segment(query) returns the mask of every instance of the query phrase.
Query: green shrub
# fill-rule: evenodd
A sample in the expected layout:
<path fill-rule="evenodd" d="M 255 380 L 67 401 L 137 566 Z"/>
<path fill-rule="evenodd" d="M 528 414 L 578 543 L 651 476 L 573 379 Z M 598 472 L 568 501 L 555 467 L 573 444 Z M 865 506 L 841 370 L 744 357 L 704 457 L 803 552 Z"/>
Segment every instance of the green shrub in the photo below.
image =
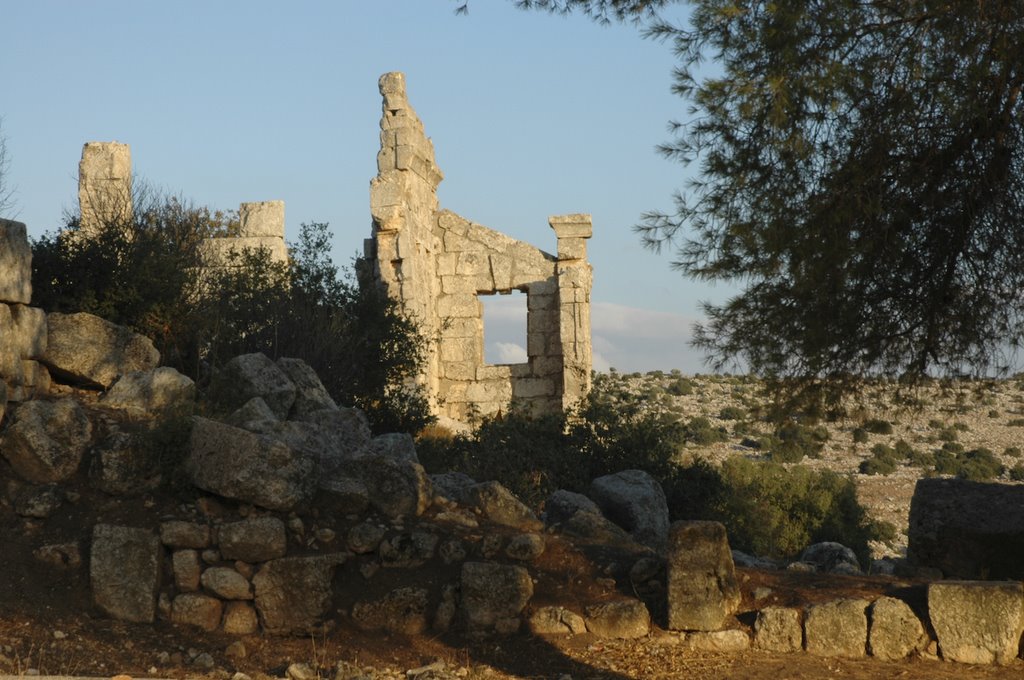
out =
<path fill-rule="evenodd" d="M 792 421 L 783 424 L 776 430 L 771 448 L 771 460 L 778 463 L 795 463 L 801 461 L 805 456 L 813 458 L 818 457 L 825 441 L 829 438 L 828 430 L 823 426 L 810 427 Z"/>
<path fill-rule="evenodd" d="M 666 389 L 668 393 L 677 396 L 688 396 L 692 394 L 694 389 L 692 381 L 682 377 L 679 377 L 670 382 Z"/>
<path fill-rule="evenodd" d="M 1004 449 L 1004 455 L 1014 458 L 1019 458 L 1022 452 L 1020 447 L 1011 446 Z"/>
<path fill-rule="evenodd" d="M 875 456 L 861 462 L 858 467 L 860 473 L 867 475 L 887 475 L 893 473 L 897 468 L 897 463 L 893 458 Z"/>
<path fill-rule="evenodd" d="M 909 460 L 915 453 L 914 448 L 909 443 L 902 439 L 899 439 L 894 446 L 894 454 L 897 459 Z"/>
<path fill-rule="evenodd" d="M 726 441 L 728 438 L 728 432 L 723 428 L 713 426 L 711 422 L 705 417 L 698 416 L 691 419 L 685 426 L 684 435 L 685 439 L 699 445 L 709 445 L 714 443 Z"/>
<path fill-rule="evenodd" d="M 1024 463 L 1016 463 L 1009 471 L 1009 478 L 1014 481 L 1024 481 Z"/>
<path fill-rule="evenodd" d="M 886 435 L 892 434 L 893 430 L 892 424 L 888 421 L 880 419 L 867 419 L 862 425 L 863 429 L 870 433 Z"/>
<path fill-rule="evenodd" d="M 989 418 L 997 418 L 1001 417 L 1001 412 L 995 409 L 991 409 L 987 414 Z"/>
<path fill-rule="evenodd" d="M 868 431 L 861 427 L 853 429 L 852 436 L 854 443 L 865 443 L 869 441 L 869 436 Z"/>
<path fill-rule="evenodd" d="M 1024 418 L 1015 418 L 1008 421 L 1006 425 L 1013 427 L 1024 427 Z"/>
<path fill-rule="evenodd" d="M 968 451 L 957 451 L 944 449 L 935 452 L 934 471 L 939 474 L 946 474 L 973 481 L 985 481 L 993 479 L 1002 474 L 1004 468 L 991 451 L 985 448 L 981 448 Z"/>
<path fill-rule="evenodd" d="M 938 440 L 946 442 L 955 442 L 958 438 L 958 431 L 952 427 L 945 427 L 940 429 L 936 436 Z"/>
<path fill-rule="evenodd" d="M 727 406 L 722 409 L 720 413 L 719 418 L 723 420 L 741 420 L 745 418 L 747 414 L 744 409 L 736 406 Z"/>
<path fill-rule="evenodd" d="M 915 450 L 907 457 L 908 464 L 914 467 L 925 468 L 933 468 L 936 463 L 936 455 L 932 452 L 923 452 Z"/>

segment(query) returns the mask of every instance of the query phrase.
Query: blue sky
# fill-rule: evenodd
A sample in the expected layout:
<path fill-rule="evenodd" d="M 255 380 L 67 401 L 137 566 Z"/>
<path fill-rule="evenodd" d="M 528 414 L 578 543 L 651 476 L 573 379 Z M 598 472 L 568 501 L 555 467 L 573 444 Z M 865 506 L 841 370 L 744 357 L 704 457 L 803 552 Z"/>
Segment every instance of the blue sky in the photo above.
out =
<path fill-rule="evenodd" d="M 641 39 L 632 26 L 599 26 L 580 16 L 562 17 L 516 10 L 508 0 L 472 0 L 469 15 L 455 15 L 450 0 L 388 0 L 331 2 L 38 0 L 4 6 L 5 44 L 0 56 L 0 111 L 10 159 L 8 179 L 16 191 L 14 216 L 35 236 L 59 227 L 63 210 L 75 208 L 77 166 L 83 142 L 115 140 L 131 144 L 134 172 L 158 187 L 214 208 L 233 209 L 242 201 L 284 199 L 288 235 L 295 236 L 302 222 L 328 222 L 335 235 L 334 260 L 347 264 L 369 234 L 368 185 L 374 175 L 380 111 L 377 78 L 386 71 L 405 71 L 409 96 L 434 143 L 438 163 L 446 177 L 439 190 L 441 205 L 466 217 L 553 252 L 556 240 L 546 221 L 549 214 L 592 213 L 595 233 L 588 247 L 594 269 L 593 328 L 596 367 L 625 371 L 678 368 L 689 373 L 703 370 L 701 359 L 686 343 L 702 299 L 722 300 L 726 292 L 688 281 L 669 268 L 670 257 L 645 251 L 630 228 L 646 209 L 671 209 L 671 192 L 683 184 L 684 168 L 655 154 L 655 145 L 668 139 L 667 123 L 685 115 L 685 103 L 670 92 L 673 57 L 669 46 Z M 512 351 L 523 322 L 505 308 L 487 310 L 488 349 Z"/>

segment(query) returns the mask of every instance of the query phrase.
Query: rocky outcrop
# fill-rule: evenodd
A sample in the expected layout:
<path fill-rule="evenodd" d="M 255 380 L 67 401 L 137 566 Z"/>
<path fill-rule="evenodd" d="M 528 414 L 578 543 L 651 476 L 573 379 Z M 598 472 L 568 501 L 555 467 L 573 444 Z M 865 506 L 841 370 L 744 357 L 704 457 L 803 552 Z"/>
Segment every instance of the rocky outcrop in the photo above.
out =
<path fill-rule="evenodd" d="M 102 397 L 100 403 L 107 407 L 122 410 L 136 416 L 191 414 L 196 396 L 196 390 L 194 382 L 171 367 L 160 367 L 150 370 L 129 372 L 120 377 Z"/>
<path fill-rule="evenodd" d="M 910 508 L 908 559 L 916 566 L 940 570 L 946 577 L 969 579 L 1024 579 L 1024 486 L 975 482 L 959 479 L 928 478 L 917 481 Z"/>
<path fill-rule="evenodd" d="M 87 313 L 64 314 L 52 312 L 47 316 L 48 340 L 46 351 L 41 358 L 54 374 L 72 381 L 108 388 L 121 376 L 133 371 L 146 371 L 157 367 L 160 357 L 151 340 L 128 329 Z"/>
<path fill-rule="evenodd" d="M 253 353 L 236 357 L 227 362 L 214 377 L 210 386 L 210 399 L 228 411 L 238 408 L 254 397 L 261 397 L 277 418 L 283 420 L 287 418 L 296 399 L 297 388 L 282 369 L 262 353 Z"/>
<path fill-rule="evenodd" d="M 593 480 L 588 494 L 606 517 L 630 533 L 636 541 L 657 550 L 663 551 L 667 544 L 669 516 L 666 498 L 660 484 L 649 474 L 641 470 L 627 470 Z"/>
<path fill-rule="evenodd" d="M 693 521 L 672 523 L 669 533 L 668 564 L 668 628 L 675 630 L 690 630 L 709 631 L 720 630 L 736 611 L 740 603 L 740 594 L 724 525 L 716 522 Z"/>

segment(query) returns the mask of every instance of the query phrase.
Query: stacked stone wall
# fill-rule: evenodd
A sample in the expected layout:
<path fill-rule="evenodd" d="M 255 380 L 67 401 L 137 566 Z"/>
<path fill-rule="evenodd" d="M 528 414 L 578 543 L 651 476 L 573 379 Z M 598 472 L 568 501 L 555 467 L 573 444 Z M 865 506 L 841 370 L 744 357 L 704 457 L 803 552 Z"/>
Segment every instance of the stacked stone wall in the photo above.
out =
<path fill-rule="evenodd" d="M 592 276 L 584 242 L 592 233 L 588 215 L 569 215 L 550 218 L 558 239 L 557 257 L 440 207 L 435 191 L 443 177 L 435 162 L 433 146 L 406 95 L 404 75 L 390 72 L 379 80 L 383 100 L 378 175 L 371 182 L 370 198 L 374 237 L 367 242 L 366 253 L 382 286 L 418 321 L 429 343 L 428 362 L 420 380 L 427 389 L 435 413 L 458 421 L 505 412 L 517 405 L 540 413 L 556 411 L 575 402 L 589 390 L 591 363 L 589 301 Z M 485 363 L 481 295 L 504 294 L 519 290 L 527 295 L 527 363 L 491 366 Z"/>
<path fill-rule="evenodd" d="M 43 310 L 29 306 L 32 294 L 31 275 L 32 255 L 27 236 L 27 229 L 23 223 L 0 219 L 0 419 L 2 419 L 8 401 L 23 401 L 49 389 L 49 374 L 37 360 L 45 352 L 47 343 L 47 329 L 46 316 Z"/>

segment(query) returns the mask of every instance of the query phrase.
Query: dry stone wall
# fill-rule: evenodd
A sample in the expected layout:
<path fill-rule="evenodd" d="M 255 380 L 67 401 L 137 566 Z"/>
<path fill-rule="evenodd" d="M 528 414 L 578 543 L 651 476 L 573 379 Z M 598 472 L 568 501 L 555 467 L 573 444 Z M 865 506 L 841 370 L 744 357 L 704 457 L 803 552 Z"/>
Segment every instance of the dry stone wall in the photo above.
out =
<path fill-rule="evenodd" d="M 460 421 L 507 411 L 515 404 L 540 412 L 552 412 L 572 405 L 589 390 L 592 359 L 589 306 L 593 272 L 586 258 L 586 241 L 592 234 L 590 215 L 577 214 L 551 217 L 549 222 L 558 239 L 555 256 L 439 207 L 436 190 L 444 175 L 436 165 L 433 146 L 407 97 L 403 73 L 382 75 L 379 84 L 383 102 L 377 176 L 371 182 L 370 198 L 374 237 L 366 242 L 366 254 L 380 283 L 419 322 L 430 345 L 427 366 L 421 378 L 436 414 Z M 485 365 L 481 295 L 506 294 L 519 290 L 527 295 L 527 362 L 521 364 Z"/>
<path fill-rule="evenodd" d="M 49 374 L 37 360 L 45 352 L 47 344 L 47 325 L 45 312 L 29 306 L 32 294 L 31 277 L 32 256 L 25 224 L 18 222 L 0 219 L 0 419 L 2 419 L 8 401 L 21 402 L 49 389 Z"/>

